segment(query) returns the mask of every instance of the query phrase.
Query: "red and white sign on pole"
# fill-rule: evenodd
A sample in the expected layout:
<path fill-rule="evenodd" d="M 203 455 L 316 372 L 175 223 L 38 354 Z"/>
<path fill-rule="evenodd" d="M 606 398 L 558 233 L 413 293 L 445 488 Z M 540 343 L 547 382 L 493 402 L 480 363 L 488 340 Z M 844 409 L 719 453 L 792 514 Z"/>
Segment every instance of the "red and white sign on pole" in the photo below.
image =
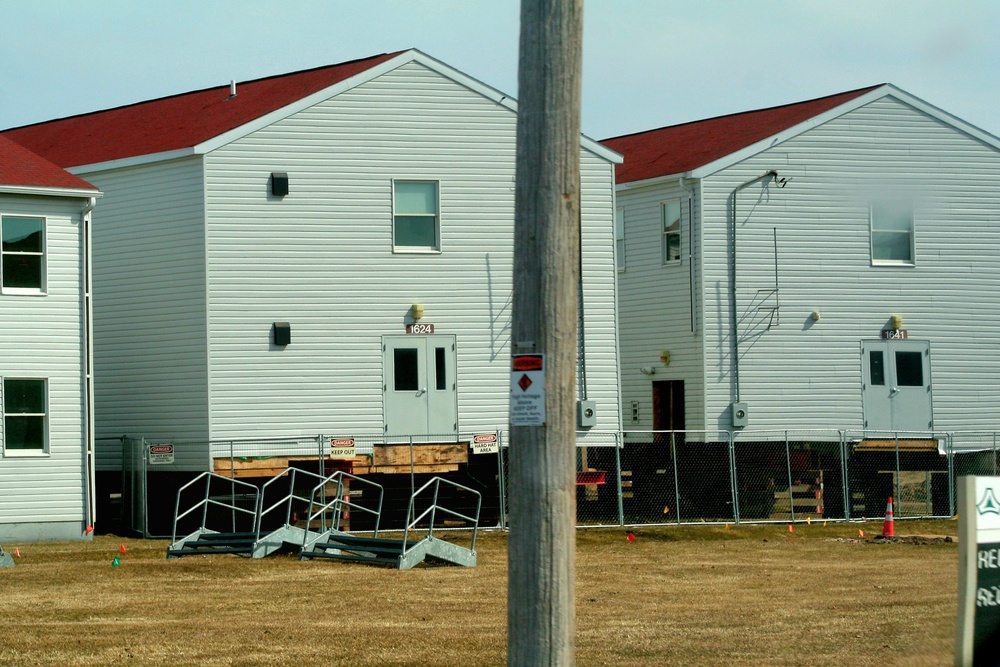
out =
<path fill-rule="evenodd" d="M 514 354 L 512 358 L 510 409 L 509 421 L 511 426 L 540 426 L 545 424 L 545 377 L 544 354 Z"/>

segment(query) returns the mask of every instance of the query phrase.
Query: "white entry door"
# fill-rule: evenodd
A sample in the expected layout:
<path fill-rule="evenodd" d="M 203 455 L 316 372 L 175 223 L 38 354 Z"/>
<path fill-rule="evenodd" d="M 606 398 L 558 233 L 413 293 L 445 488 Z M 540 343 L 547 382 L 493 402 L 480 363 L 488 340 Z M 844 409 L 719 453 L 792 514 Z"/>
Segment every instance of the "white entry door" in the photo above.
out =
<path fill-rule="evenodd" d="M 869 430 L 898 431 L 928 431 L 933 430 L 929 345 L 928 341 L 894 340 L 862 341 L 863 396 L 865 427 Z"/>
<path fill-rule="evenodd" d="M 415 435 L 419 436 L 452 435 L 457 432 L 456 345 L 454 336 L 438 335 L 404 335 L 383 337 L 384 427 L 386 434 L 402 436 Z"/>

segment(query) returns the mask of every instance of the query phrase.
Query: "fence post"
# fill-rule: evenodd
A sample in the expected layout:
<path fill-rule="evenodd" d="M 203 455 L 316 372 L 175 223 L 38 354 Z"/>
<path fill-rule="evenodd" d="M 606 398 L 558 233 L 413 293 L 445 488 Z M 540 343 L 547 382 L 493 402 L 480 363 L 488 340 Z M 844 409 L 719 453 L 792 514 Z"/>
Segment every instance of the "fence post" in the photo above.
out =
<path fill-rule="evenodd" d="M 498 475 L 499 511 L 500 529 L 506 530 L 507 507 L 505 481 L 506 474 L 505 473 L 503 451 L 503 429 L 497 429 L 498 453 L 497 452 L 498 462 Z"/>
<path fill-rule="evenodd" d="M 954 463 L 953 434 L 949 432 L 947 441 L 948 461 L 948 483 L 949 505 L 949 516 L 955 516 L 955 476 Z"/>
<path fill-rule="evenodd" d="M 901 509 L 901 476 L 900 463 L 899 440 L 899 433 L 895 432 L 895 452 L 896 464 L 895 477 L 896 481 L 895 492 L 896 505 Z M 901 511 L 896 511 L 896 516 L 902 516 Z"/>
<path fill-rule="evenodd" d="M 144 538 L 149 539 L 150 535 L 148 523 L 148 471 L 147 466 L 148 450 L 146 438 L 144 436 L 141 441 L 141 466 L 142 492 L 140 500 L 142 527 L 141 532 Z"/>
<path fill-rule="evenodd" d="M 788 489 L 789 503 L 791 522 L 794 523 L 795 519 L 794 493 L 793 486 L 792 469 L 790 457 L 790 443 L 789 443 L 787 431 L 784 431 L 784 438 L 786 453 L 786 469 L 788 481 Z"/>
<path fill-rule="evenodd" d="M 413 437 L 411 434 L 410 439 L 410 502 L 413 503 L 413 494 L 417 492 L 416 469 L 416 462 L 414 458 L 413 445 Z M 413 511 L 415 517 L 417 509 L 414 505 Z"/>
<path fill-rule="evenodd" d="M 317 472 L 320 478 L 325 478 L 325 467 L 324 463 L 325 453 L 324 438 L 323 434 L 316 435 L 317 445 L 317 459 L 318 467 Z"/>
<path fill-rule="evenodd" d="M 728 443 L 730 466 L 731 496 L 733 520 L 735 524 L 740 524 L 739 505 L 739 500 L 737 478 L 735 450 L 735 433 L 731 431 L 728 434 Z"/>
<path fill-rule="evenodd" d="M 618 512 L 619 526 L 624 526 L 623 498 L 622 478 L 621 463 L 621 452 L 619 444 L 623 444 L 623 440 L 619 442 L 620 432 L 615 435 L 616 468 L 617 482 L 617 494 Z"/>
<path fill-rule="evenodd" d="M 848 478 L 849 472 L 847 457 L 847 437 L 846 432 L 842 430 L 840 433 L 840 447 L 841 469 L 842 477 L 841 481 L 842 485 L 842 501 L 844 516 L 844 520 L 850 520 L 850 487 Z"/>
<path fill-rule="evenodd" d="M 673 465 L 673 474 L 675 497 L 674 503 L 675 509 L 676 523 L 680 524 L 681 520 L 681 509 L 679 494 L 678 465 L 677 461 L 676 436 L 676 431 L 670 431 L 671 453 L 671 457 Z"/>

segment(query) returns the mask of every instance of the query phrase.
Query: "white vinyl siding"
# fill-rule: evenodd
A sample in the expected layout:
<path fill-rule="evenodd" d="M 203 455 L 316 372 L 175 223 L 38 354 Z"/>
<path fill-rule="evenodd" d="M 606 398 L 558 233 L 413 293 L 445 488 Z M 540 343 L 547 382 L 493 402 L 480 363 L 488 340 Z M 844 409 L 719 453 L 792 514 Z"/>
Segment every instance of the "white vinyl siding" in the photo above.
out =
<path fill-rule="evenodd" d="M 863 428 L 860 340 L 878 338 L 893 314 L 900 314 L 909 338 L 931 341 L 934 388 L 934 425 L 936 429 L 993 429 L 1000 406 L 1000 347 L 991 343 L 1000 337 L 1000 283 L 997 279 L 997 249 L 1000 245 L 1000 157 L 996 150 L 888 96 L 818 126 L 704 180 L 705 374 L 711 379 L 705 416 L 710 426 L 729 427 L 728 403 L 733 400 L 729 292 L 729 209 L 734 188 L 775 168 L 788 182 L 783 189 L 766 180 L 740 191 L 737 206 L 737 306 L 741 400 L 748 403 L 751 428 Z M 914 202 L 916 265 L 901 272 L 872 265 L 869 230 L 870 203 L 888 191 Z M 809 320 L 812 311 L 822 312 L 820 321 Z M 778 277 L 776 299 L 769 298 Z"/>
<path fill-rule="evenodd" d="M 0 393 L 3 378 L 42 379 L 46 385 L 46 452 L 26 455 L 0 451 L 0 544 L 12 539 L 79 539 L 85 518 L 86 490 L 85 467 L 86 425 L 84 395 L 83 321 L 80 211 L 84 202 L 80 199 L 48 197 L 5 197 L 0 194 L 0 210 L 5 214 L 45 219 L 47 292 L 43 299 L 1 294 L 0 301 Z"/>
<path fill-rule="evenodd" d="M 421 64 L 411 63 L 212 152 L 206 159 L 208 220 L 211 434 L 214 439 L 321 433 L 329 435 L 380 433 L 383 421 L 381 336 L 402 334 L 411 304 L 424 303 L 423 323 L 434 324 L 437 332 L 457 337 L 459 428 L 463 431 L 503 428 L 507 423 L 516 115 Z M 615 430 L 619 426 L 616 363 L 612 167 L 607 161 L 583 151 L 584 297 L 586 301 L 587 378 L 598 406 L 599 428 Z M 392 253 L 392 180 L 439 181 L 442 254 Z M 267 174 L 279 167 L 290 175 L 291 193 L 281 201 L 268 200 L 264 188 Z M 268 345 L 267 334 L 273 321 L 288 321 L 295 332 L 291 344 L 279 352 Z"/>
<path fill-rule="evenodd" d="M 629 270 L 619 276 L 619 297 L 621 340 L 621 371 L 623 391 L 622 409 L 630 423 L 644 429 L 653 428 L 651 381 L 683 380 L 685 384 L 685 426 L 690 429 L 701 428 L 702 401 L 704 381 L 702 346 L 692 312 L 693 297 L 691 275 L 699 267 L 695 259 L 695 227 L 691 218 L 697 219 L 698 212 L 696 195 L 674 184 L 631 189 L 618 192 L 618 200 L 625 212 L 626 252 L 629 258 Z M 680 214 L 681 227 L 686 229 L 692 261 L 682 268 L 675 263 L 664 265 L 664 204 L 672 200 Z M 659 356 L 664 350 L 670 353 L 670 363 L 663 366 Z M 632 423 L 633 402 L 637 403 L 639 419 Z M 644 367 L 652 367 L 655 373 L 650 377 L 639 370 Z"/>
<path fill-rule="evenodd" d="M 208 433 L 203 182 L 200 158 L 193 158 L 88 175 L 83 176 L 105 193 L 93 215 L 94 350 L 98 470 L 120 469 L 121 444 L 108 438 L 125 436 L 205 441 Z M 175 469 L 204 469 L 208 456 L 204 447 L 177 447 Z"/>

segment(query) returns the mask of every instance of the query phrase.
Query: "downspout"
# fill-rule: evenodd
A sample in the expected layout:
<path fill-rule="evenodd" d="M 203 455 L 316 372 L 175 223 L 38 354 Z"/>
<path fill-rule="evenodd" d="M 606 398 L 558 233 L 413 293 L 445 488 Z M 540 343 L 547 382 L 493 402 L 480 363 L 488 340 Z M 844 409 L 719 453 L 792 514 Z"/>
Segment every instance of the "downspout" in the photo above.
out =
<path fill-rule="evenodd" d="M 686 176 L 680 176 L 679 185 L 687 194 L 689 250 L 687 257 L 688 261 L 690 329 L 692 333 L 697 333 L 698 329 L 696 313 L 697 305 L 695 259 L 696 249 L 693 201 L 696 191 L 696 187 L 688 184 Z"/>
<path fill-rule="evenodd" d="M 741 184 L 734 189 L 732 196 L 732 212 L 730 234 L 730 288 L 729 292 L 730 304 L 731 339 L 733 379 L 736 402 L 740 402 L 739 351 L 738 328 L 737 291 L 736 285 L 737 273 L 736 239 L 737 229 L 737 196 L 741 190 L 755 183 L 769 179 L 778 180 L 778 172 L 772 169 L 763 174 Z"/>
<path fill-rule="evenodd" d="M 578 375 L 578 401 L 587 400 L 588 394 L 586 348 L 585 323 L 585 308 L 583 274 L 583 251 L 583 234 L 582 205 L 578 217 L 578 230 L 580 235 L 578 261 L 578 335 L 577 339 L 578 349 L 577 359 Z"/>
<path fill-rule="evenodd" d="M 85 534 L 92 534 L 96 513 L 95 433 L 94 418 L 93 332 L 93 317 L 91 293 L 92 286 L 91 251 L 91 213 L 96 205 L 96 197 L 90 197 L 81 212 L 82 236 L 82 246 L 81 256 L 83 264 L 82 271 L 83 282 L 84 352 L 85 381 L 84 390 L 84 412 L 86 433 L 85 440 L 85 471 L 87 483 Z"/>

